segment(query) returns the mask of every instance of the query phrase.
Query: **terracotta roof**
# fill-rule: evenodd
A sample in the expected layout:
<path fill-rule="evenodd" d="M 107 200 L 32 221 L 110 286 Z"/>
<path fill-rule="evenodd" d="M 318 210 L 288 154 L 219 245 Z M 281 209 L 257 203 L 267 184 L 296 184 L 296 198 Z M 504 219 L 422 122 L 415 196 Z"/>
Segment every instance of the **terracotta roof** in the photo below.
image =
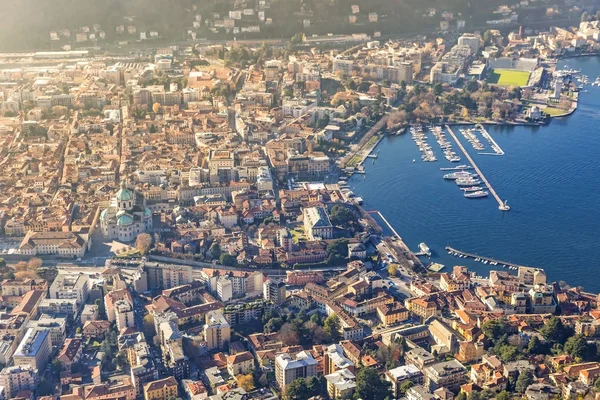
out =
<path fill-rule="evenodd" d="M 175 378 L 173 376 L 169 376 L 169 377 L 162 379 L 150 382 L 145 385 L 144 386 L 144 392 L 148 392 L 162 389 L 166 387 L 168 387 L 177 386 L 177 382 Z"/>
<path fill-rule="evenodd" d="M 229 355 L 231 356 L 227 357 L 227 362 L 229 365 L 233 365 L 252 360 L 254 360 L 253 356 L 250 352 L 246 351 L 247 352 L 238 353 L 234 355 Z"/>

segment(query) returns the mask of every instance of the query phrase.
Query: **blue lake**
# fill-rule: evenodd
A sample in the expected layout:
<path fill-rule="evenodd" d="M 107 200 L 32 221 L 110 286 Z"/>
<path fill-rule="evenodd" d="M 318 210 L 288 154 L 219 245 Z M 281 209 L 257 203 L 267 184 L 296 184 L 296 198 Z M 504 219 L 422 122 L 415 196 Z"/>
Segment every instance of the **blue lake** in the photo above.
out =
<path fill-rule="evenodd" d="M 454 166 L 444 158 L 432 134 L 428 132 L 428 141 L 438 157 L 438 162 L 423 162 L 419 151 L 408 132 L 403 135 L 385 138 L 378 146 L 379 159 L 365 161 L 366 176 L 356 175 L 349 181 L 353 191 L 365 201 L 364 209 L 379 210 L 399 233 L 410 248 L 416 251 L 420 242 L 426 242 L 433 252 L 432 260 L 446 265 L 446 271 L 454 265 L 465 265 L 485 276 L 492 267 L 470 260 L 461 259 L 448 255 L 443 248 L 448 245 L 461 250 L 519 264 L 545 268 L 550 281 L 564 280 L 572 286 L 581 285 L 590 291 L 600 292 L 600 270 L 595 257 L 600 249 L 598 238 L 600 229 L 600 88 L 588 85 L 586 93 L 580 93 L 579 109 L 571 116 L 553 120 L 548 127 L 487 127 L 489 133 L 505 152 L 504 156 L 481 156 L 459 132 L 458 128 L 452 129 L 502 199 L 508 200 L 511 210 L 505 213 L 498 210 L 498 205 L 492 196 L 482 199 L 466 199 L 454 183 L 444 180 L 440 168 Z M 578 58 L 561 61 L 558 66 L 582 70 L 592 83 L 600 73 L 600 58 Z M 450 136 L 446 135 L 458 155 L 463 155 Z M 460 164 L 469 164 L 464 156 Z"/>

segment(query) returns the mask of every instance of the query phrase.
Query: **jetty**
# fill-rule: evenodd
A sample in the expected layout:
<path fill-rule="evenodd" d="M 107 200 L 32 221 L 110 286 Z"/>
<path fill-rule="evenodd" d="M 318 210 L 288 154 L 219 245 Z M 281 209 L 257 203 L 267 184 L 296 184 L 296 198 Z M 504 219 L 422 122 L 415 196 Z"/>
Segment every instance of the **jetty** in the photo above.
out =
<path fill-rule="evenodd" d="M 446 124 L 446 128 L 465 156 L 469 161 L 471 165 L 488 188 L 489 191 L 496 200 L 499 206 L 499 210 L 504 211 L 508 211 L 510 208 L 500 197 L 486 178 L 472 158 L 468 153 L 464 147 L 450 127 Z"/>
<path fill-rule="evenodd" d="M 401 239 L 400 235 L 397 233 L 393 227 L 382 214 L 381 212 L 377 211 L 372 211 L 369 213 L 375 213 L 379 215 L 379 216 L 384 222 L 392 232 L 396 238 Z"/>
<path fill-rule="evenodd" d="M 507 267 L 520 268 L 518 267 L 527 268 L 535 268 L 533 267 L 527 266 L 514 263 L 506 261 L 499 260 L 494 258 L 478 255 L 474 253 L 465 252 L 446 245 L 445 249 L 450 255 L 460 256 L 468 258 L 478 259 L 483 262 L 483 261 L 487 261 L 489 263 L 493 265 L 502 265 Z"/>
<path fill-rule="evenodd" d="M 490 155 L 501 156 L 505 155 L 505 153 L 502 149 L 495 141 L 492 137 L 487 131 L 482 124 L 478 124 L 477 127 L 481 133 L 484 138 L 491 144 L 494 151 L 493 153 L 487 152 L 481 152 L 478 154 L 485 155 Z"/>

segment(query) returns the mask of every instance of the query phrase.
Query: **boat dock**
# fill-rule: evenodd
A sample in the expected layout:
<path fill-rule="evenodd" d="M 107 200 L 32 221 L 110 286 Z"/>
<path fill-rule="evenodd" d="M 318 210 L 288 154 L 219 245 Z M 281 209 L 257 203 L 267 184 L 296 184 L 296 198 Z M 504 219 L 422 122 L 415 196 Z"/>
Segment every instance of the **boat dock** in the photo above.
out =
<path fill-rule="evenodd" d="M 490 155 L 501 156 L 505 155 L 505 153 L 502 149 L 495 141 L 492 137 L 487 131 L 482 124 L 478 124 L 477 127 L 481 133 L 484 138 L 491 144 L 492 148 L 494 151 L 493 153 L 487 152 L 480 153 L 478 154 L 485 155 Z"/>
<path fill-rule="evenodd" d="M 472 253 L 465 252 L 454 248 L 449 246 L 444 247 L 448 253 L 452 255 L 458 256 L 464 258 L 472 258 L 479 261 L 493 265 L 498 265 L 511 268 L 512 269 L 518 269 L 519 267 L 528 268 L 533 268 L 531 267 L 522 265 L 506 261 L 499 260 L 489 257 L 482 256 Z"/>
<path fill-rule="evenodd" d="M 488 188 L 489 191 L 498 203 L 500 211 L 508 211 L 510 208 L 500 197 L 486 178 L 464 147 L 450 127 L 446 124 L 446 128 L 463 153 L 479 176 L 479 177 L 485 184 Z"/>

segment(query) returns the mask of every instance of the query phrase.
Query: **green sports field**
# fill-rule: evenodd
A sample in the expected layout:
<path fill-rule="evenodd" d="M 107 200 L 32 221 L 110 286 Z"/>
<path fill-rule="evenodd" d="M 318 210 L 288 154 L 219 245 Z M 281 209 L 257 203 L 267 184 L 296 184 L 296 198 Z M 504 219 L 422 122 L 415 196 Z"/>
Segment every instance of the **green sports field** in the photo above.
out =
<path fill-rule="evenodd" d="M 530 74 L 529 72 L 501 69 L 494 69 L 488 77 L 487 82 L 491 84 L 495 84 L 501 86 L 526 86 L 528 82 Z"/>

